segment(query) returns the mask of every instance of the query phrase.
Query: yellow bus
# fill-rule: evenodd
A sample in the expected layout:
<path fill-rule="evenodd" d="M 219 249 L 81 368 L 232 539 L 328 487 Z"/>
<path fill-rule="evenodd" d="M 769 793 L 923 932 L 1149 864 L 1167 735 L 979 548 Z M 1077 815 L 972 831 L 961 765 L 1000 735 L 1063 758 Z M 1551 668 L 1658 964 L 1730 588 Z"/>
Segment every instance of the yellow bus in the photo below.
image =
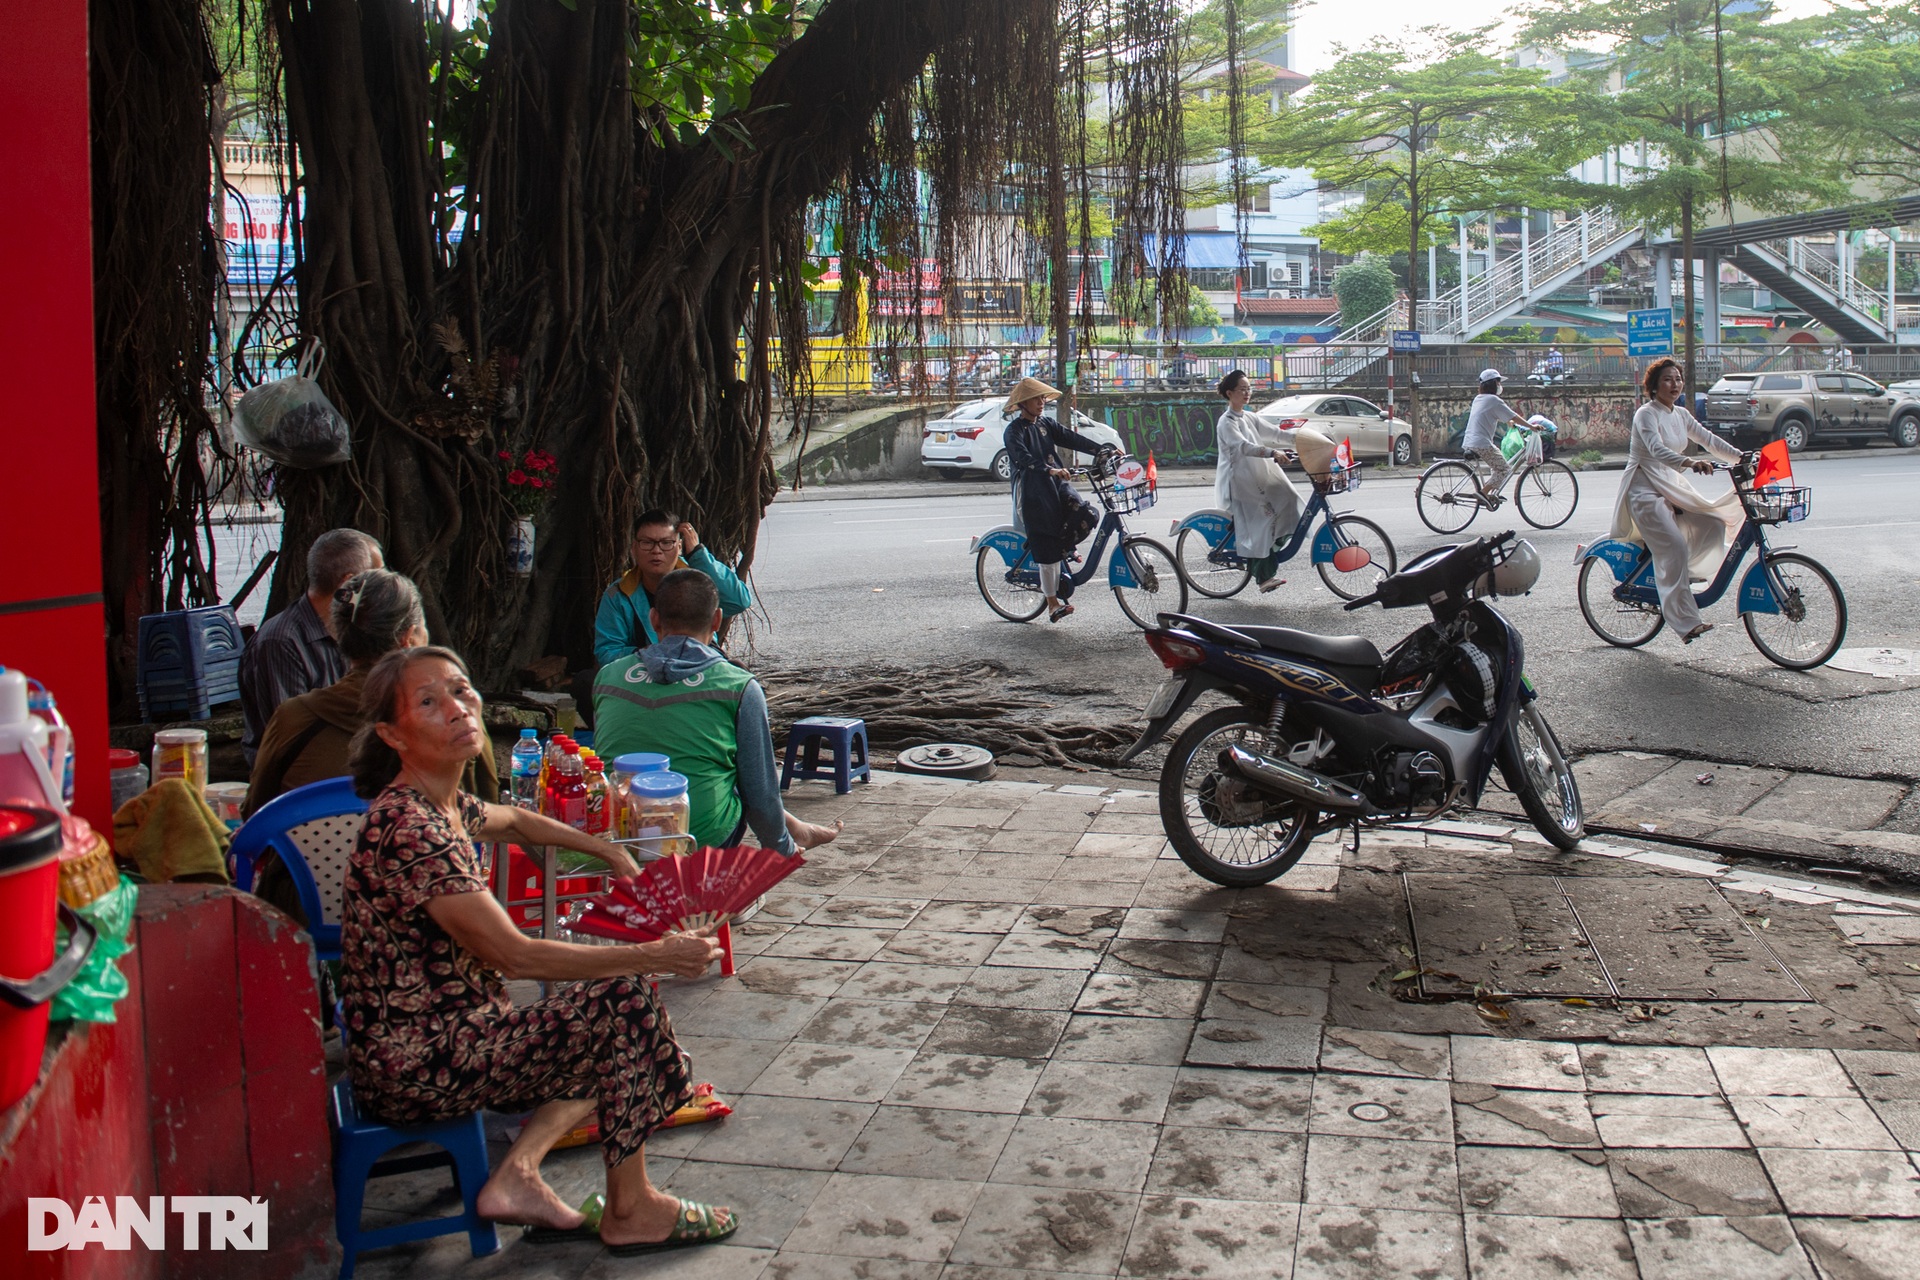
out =
<path fill-rule="evenodd" d="M 856 296 L 853 330 L 847 333 L 840 316 L 841 279 L 837 259 L 831 259 L 823 276 L 815 282 L 807 305 L 809 361 L 815 396 L 834 397 L 870 394 L 874 390 L 872 361 L 869 343 L 869 305 L 865 289 Z M 776 332 L 769 355 L 774 367 L 776 381 L 780 381 L 779 338 Z M 748 363 L 747 334 L 741 334 L 739 353 L 743 369 Z"/>

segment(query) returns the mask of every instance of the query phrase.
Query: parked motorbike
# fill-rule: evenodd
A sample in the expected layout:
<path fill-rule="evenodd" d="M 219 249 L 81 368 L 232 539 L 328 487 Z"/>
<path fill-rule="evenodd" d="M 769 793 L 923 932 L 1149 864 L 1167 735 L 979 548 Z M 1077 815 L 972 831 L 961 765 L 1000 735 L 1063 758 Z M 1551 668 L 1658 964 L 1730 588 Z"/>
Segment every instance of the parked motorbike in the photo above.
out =
<path fill-rule="evenodd" d="M 1189 868 L 1217 884 L 1238 888 L 1271 882 L 1297 863 L 1315 836 L 1345 828 L 1427 820 L 1479 803 L 1495 763 L 1541 836 L 1565 851 L 1584 836 L 1583 810 L 1574 774 L 1524 674 L 1522 634 L 1490 603 L 1493 596 L 1522 594 L 1538 579 L 1539 557 L 1533 547 L 1510 532 L 1427 551 L 1345 608 L 1428 606 L 1433 618 L 1384 654 L 1364 637 L 1331 637 L 1278 626 L 1227 626 L 1191 615 L 1163 614 L 1144 638 L 1170 673 L 1147 710 L 1148 727 L 1124 759 L 1131 759 L 1163 739 L 1202 694 L 1217 689 L 1235 702 L 1199 716 L 1174 739 L 1160 777 L 1159 806 L 1166 835 Z"/>
<path fill-rule="evenodd" d="M 1575 373 L 1572 367 L 1564 364 L 1556 365 L 1545 359 L 1535 362 L 1526 379 L 1527 385 L 1541 387 L 1571 385 L 1575 379 Z"/>

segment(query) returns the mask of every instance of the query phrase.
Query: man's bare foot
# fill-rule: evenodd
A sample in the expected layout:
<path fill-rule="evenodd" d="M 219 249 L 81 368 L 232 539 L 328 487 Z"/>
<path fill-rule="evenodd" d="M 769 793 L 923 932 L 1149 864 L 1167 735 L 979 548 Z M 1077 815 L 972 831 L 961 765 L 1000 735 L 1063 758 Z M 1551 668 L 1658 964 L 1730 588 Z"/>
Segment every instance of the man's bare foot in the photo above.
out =
<path fill-rule="evenodd" d="M 844 830 L 845 824 L 844 820 L 836 820 L 832 827 L 828 827 L 802 822 L 798 824 L 798 829 L 792 833 L 796 846 L 803 850 L 831 843 Z"/>
<path fill-rule="evenodd" d="M 486 1182 L 476 1198 L 476 1212 L 483 1218 L 505 1223 L 573 1230 L 583 1224 L 586 1218 L 580 1211 L 565 1204 L 538 1173 L 537 1168 L 531 1169 L 511 1161 L 503 1161 Z"/>

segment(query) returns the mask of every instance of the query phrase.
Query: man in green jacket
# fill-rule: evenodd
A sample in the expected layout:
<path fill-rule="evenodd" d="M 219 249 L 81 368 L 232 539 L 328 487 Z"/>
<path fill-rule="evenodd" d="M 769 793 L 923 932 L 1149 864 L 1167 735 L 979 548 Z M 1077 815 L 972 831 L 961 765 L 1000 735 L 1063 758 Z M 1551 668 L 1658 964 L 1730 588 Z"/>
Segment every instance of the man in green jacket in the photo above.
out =
<path fill-rule="evenodd" d="M 691 567 L 714 581 L 722 615 L 729 618 L 752 607 L 752 595 L 733 570 L 703 546 L 693 525 L 660 508 L 642 513 L 635 522 L 630 550 L 632 567 L 605 590 L 596 614 L 594 652 L 596 664 L 602 666 L 652 645 L 657 637 L 649 619 L 653 596 L 668 573 Z"/>
<path fill-rule="evenodd" d="M 824 828 L 787 815 L 782 804 L 764 693 L 756 679 L 707 644 L 722 621 L 721 597 L 713 578 L 696 568 L 669 572 L 653 591 L 648 627 L 660 639 L 640 652 L 616 659 L 601 668 L 594 683 L 595 749 L 604 760 L 642 751 L 669 755 L 673 771 L 687 777 L 692 835 L 698 844 L 720 847 L 738 845 L 750 826 L 762 846 L 787 854 L 833 840 L 844 824 Z"/>

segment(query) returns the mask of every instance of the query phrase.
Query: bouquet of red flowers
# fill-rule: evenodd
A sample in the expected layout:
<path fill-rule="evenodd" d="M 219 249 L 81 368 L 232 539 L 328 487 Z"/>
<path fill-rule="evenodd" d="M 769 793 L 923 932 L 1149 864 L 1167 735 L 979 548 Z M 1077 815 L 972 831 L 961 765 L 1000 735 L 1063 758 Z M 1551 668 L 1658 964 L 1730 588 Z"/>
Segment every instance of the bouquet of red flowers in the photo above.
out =
<path fill-rule="evenodd" d="M 509 502 L 519 516 L 530 517 L 536 514 L 557 484 L 557 460 L 552 454 L 529 449 L 517 461 L 511 451 L 501 450 L 497 456 L 501 464 Z"/>

